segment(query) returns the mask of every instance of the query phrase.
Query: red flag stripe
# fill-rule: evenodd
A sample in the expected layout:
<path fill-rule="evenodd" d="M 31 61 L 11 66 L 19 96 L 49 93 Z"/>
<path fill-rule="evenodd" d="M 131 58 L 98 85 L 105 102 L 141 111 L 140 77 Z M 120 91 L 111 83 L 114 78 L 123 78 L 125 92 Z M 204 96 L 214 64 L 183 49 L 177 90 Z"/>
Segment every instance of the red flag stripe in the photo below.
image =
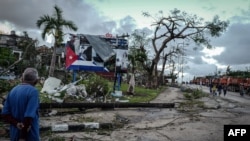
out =
<path fill-rule="evenodd" d="M 73 50 L 69 47 L 67 47 L 66 50 L 66 68 L 68 68 L 72 63 L 76 61 L 78 57 Z"/>

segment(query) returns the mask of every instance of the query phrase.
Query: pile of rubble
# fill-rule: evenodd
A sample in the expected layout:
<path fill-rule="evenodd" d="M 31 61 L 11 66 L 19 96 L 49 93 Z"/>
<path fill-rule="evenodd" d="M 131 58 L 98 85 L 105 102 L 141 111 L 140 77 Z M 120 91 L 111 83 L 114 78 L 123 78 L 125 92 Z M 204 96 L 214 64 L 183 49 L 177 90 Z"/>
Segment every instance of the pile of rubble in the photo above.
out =
<path fill-rule="evenodd" d="M 88 94 L 86 90 L 86 86 L 83 84 L 76 85 L 83 79 L 81 78 L 74 82 L 64 85 L 62 85 L 61 80 L 54 77 L 50 77 L 44 81 L 43 87 L 41 90 L 41 94 L 42 94 L 46 95 L 44 96 L 58 103 L 69 102 L 76 101 L 74 100 L 79 100 L 82 102 L 87 102 L 104 101 L 105 98 L 103 96 L 99 96 L 91 94 Z"/>

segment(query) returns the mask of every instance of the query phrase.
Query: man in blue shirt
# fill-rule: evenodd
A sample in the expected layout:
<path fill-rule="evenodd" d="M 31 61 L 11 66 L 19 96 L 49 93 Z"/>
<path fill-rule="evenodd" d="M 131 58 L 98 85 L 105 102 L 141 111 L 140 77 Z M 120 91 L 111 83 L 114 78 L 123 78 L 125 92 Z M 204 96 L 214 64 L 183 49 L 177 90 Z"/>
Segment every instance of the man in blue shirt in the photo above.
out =
<path fill-rule="evenodd" d="M 32 68 L 28 68 L 23 72 L 22 79 L 22 83 L 16 86 L 12 89 L 8 95 L 4 104 L 4 107 L 2 111 L 2 117 L 6 122 L 10 123 L 10 135 L 11 141 L 39 141 L 39 112 L 39 93 L 35 86 L 38 80 L 38 73 L 36 69 Z"/>

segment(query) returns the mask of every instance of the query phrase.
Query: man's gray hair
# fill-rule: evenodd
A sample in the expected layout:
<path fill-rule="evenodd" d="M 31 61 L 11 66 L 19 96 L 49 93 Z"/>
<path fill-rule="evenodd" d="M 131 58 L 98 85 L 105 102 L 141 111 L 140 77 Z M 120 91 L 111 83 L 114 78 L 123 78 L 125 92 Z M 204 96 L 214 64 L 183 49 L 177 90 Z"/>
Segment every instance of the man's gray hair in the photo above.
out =
<path fill-rule="evenodd" d="M 26 68 L 24 72 L 23 71 L 23 75 L 22 78 L 23 76 L 23 81 L 28 82 L 34 82 L 39 78 L 38 73 L 38 71 L 34 68 Z"/>

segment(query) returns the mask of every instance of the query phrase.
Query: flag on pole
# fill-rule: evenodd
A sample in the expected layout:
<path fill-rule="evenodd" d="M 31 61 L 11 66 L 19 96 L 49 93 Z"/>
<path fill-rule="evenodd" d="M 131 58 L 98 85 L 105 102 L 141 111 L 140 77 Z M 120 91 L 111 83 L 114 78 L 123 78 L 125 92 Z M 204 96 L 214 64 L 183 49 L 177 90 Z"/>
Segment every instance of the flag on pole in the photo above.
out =
<path fill-rule="evenodd" d="M 78 57 L 75 53 L 71 48 L 67 46 L 66 49 L 66 68 L 68 69 L 72 63 L 74 63 L 78 58 Z"/>

